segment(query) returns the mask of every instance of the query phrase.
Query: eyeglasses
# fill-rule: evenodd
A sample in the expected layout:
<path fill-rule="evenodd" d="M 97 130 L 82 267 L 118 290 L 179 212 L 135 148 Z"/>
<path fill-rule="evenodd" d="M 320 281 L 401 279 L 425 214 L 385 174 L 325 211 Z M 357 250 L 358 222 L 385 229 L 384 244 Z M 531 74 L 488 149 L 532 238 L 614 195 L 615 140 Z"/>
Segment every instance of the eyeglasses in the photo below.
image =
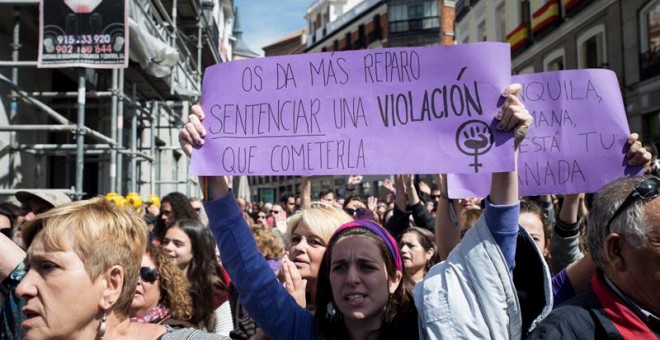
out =
<path fill-rule="evenodd" d="M 153 283 L 158 279 L 159 275 L 158 271 L 154 268 L 146 267 L 141 267 L 139 272 L 140 276 L 143 281 L 151 284 Z"/>
<path fill-rule="evenodd" d="M 607 234 L 610 234 L 611 223 L 624 211 L 634 203 L 639 200 L 645 200 L 653 198 L 660 196 L 660 179 L 656 177 L 648 177 L 643 180 L 637 184 L 633 190 L 627 197 L 620 206 L 615 212 L 609 220 L 606 226 Z"/>

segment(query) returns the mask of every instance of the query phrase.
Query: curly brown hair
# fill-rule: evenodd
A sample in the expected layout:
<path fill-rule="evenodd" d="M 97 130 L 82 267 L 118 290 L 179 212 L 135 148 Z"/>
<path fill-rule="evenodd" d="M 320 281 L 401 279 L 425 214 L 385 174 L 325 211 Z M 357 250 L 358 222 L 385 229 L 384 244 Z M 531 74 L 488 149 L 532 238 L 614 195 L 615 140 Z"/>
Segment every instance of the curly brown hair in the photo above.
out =
<path fill-rule="evenodd" d="M 272 229 L 268 229 L 263 227 L 252 227 L 251 229 L 256 242 L 259 249 L 262 253 L 266 259 L 272 260 L 276 260 L 280 259 L 284 256 L 285 252 L 285 248 L 284 243 L 281 236 Z"/>
<path fill-rule="evenodd" d="M 174 319 L 186 321 L 192 317 L 192 300 L 189 293 L 190 289 L 190 284 L 183 273 L 165 251 L 160 247 L 149 245 L 147 249 L 147 253 L 154 262 L 160 278 L 159 283 L 159 287 L 161 291 L 161 301 L 171 312 Z"/>

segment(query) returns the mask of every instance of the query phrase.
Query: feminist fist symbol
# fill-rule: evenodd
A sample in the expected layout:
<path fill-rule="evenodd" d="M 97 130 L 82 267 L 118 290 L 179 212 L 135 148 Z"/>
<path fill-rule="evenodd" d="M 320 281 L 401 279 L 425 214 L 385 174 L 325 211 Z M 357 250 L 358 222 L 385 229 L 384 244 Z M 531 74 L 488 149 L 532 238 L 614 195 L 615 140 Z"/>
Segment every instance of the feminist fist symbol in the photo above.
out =
<path fill-rule="evenodd" d="M 474 157 L 474 162 L 469 165 L 474 167 L 476 174 L 478 172 L 479 167 L 483 167 L 482 163 L 478 162 L 478 156 L 485 154 L 491 149 L 493 142 L 493 137 L 490 127 L 484 122 L 477 120 L 471 120 L 464 123 L 457 129 L 456 138 L 456 144 L 459 151 L 466 155 Z"/>

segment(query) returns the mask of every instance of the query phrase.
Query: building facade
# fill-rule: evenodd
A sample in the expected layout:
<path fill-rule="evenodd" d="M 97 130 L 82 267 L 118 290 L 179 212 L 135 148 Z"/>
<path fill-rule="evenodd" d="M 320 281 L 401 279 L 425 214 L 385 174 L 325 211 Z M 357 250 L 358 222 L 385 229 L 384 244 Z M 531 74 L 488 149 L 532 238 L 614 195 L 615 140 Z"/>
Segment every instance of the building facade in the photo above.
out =
<path fill-rule="evenodd" d="M 512 74 L 516 74 L 582 68 L 608 68 L 617 74 L 622 91 L 631 131 L 640 133 L 643 140 L 657 143 L 660 139 L 660 65 L 656 60 L 656 47 L 660 41 L 660 1 L 576 0 L 500 0 L 488 1 L 462 0 L 456 2 L 456 39 L 458 43 L 482 41 L 506 41 L 510 43 L 512 56 Z"/>
<path fill-rule="evenodd" d="M 631 130 L 639 132 L 645 140 L 654 142 L 660 148 L 660 1 L 656 0 L 648 1 L 634 0 L 626 2 L 625 6 L 621 3 L 621 12 L 623 45 L 622 49 L 624 62 L 621 77 L 624 87 L 624 97 L 630 124 Z"/>
<path fill-rule="evenodd" d="M 187 159 L 179 150 L 177 138 L 178 130 L 185 122 L 191 105 L 199 101 L 203 69 L 207 66 L 231 59 L 232 50 L 229 42 L 233 12 L 233 0 L 185 0 L 172 2 L 157 0 L 127 1 L 129 8 L 128 27 L 130 63 L 125 69 L 36 68 L 39 39 L 39 1 L 0 1 L 0 115 L 0 196 L 9 197 L 19 188 L 34 188 L 59 190 L 80 198 L 115 192 L 125 195 L 129 192 L 138 192 L 144 197 L 151 193 L 162 195 L 175 191 L 196 195 L 196 182 L 189 180 Z M 84 107 L 77 104 L 84 97 Z"/>

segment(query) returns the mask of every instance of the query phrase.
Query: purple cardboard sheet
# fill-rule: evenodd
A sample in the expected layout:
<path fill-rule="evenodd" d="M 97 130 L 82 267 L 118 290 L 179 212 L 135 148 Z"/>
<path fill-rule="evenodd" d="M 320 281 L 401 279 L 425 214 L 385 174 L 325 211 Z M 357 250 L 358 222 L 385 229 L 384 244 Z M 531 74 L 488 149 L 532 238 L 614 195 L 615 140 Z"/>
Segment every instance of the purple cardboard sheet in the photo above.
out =
<path fill-rule="evenodd" d="M 520 148 L 518 166 L 519 190 L 521 195 L 560 194 L 586 192 L 594 192 L 612 180 L 627 175 L 637 175 L 642 171 L 640 167 L 631 168 L 626 166 L 625 152 L 627 148 L 627 139 L 630 134 L 617 77 L 613 71 L 598 69 L 574 70 L 512 76 L 512 82 L 522 84 L 521 100 L 535 120 Z M 491 176 L 487 175 L 457 174 L 448 176 L 449 197 L 483 197 L 489 193 Z"/>
<path fill-rule="evenodd" d="M 204 125 L 207 132 L 204 146 L 193 151 L 191 173 L 198 175 L 323 175 L 456 172 L 465 173 L 487 173 L 512 170 L 514 165 L 512 134 L 499 133 L 495 127 L 494 116 L 501 101 L 500 94 L 510 82 L 510 50 L 507 43 L 479 43 L 453 46 L 397 48 L 309 54 L 244 60 L 219 64 L 206 69 L 201 103 L 205 113 Z"/>

